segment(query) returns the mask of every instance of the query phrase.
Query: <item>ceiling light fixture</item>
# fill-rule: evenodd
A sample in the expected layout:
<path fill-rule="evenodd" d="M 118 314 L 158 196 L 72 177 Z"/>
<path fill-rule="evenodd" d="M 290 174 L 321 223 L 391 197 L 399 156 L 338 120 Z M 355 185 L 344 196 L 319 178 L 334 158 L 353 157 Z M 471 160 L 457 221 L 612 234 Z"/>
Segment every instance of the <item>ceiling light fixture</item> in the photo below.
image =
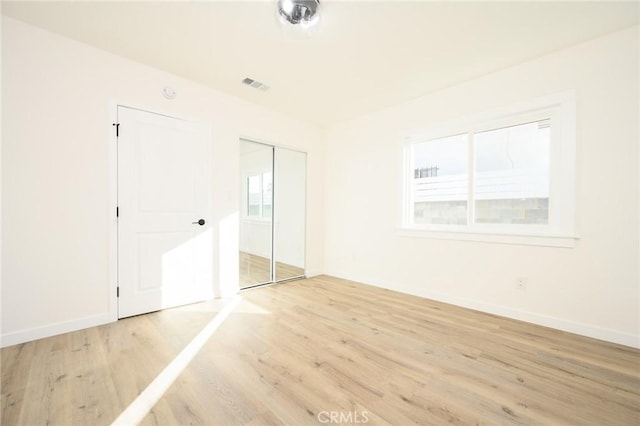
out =
<path fill-rule="evenodd" d="M 278 15 L 283 23 L 287 23 L 293 25 L 298 25 L 304 28 L 308 28 L 316 24 L 319 20 L 319 0 L 277 0 Z"/>

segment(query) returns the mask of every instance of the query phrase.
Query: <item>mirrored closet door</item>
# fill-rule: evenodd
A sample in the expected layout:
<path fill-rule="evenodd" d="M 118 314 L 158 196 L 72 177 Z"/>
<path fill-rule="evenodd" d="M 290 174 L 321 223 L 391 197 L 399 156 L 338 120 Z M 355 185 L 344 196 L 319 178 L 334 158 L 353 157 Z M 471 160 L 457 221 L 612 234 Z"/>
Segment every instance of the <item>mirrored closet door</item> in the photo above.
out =
<path fill-rule="evenodd" d="M 274 203 L 275 207 L 274 214 L 274 228 L 273 241 L 275 262 L 274 281 L 281 281 L 304 276 L 305 254 L 305 214 L 306 194 L 305 190 L 306 182 L 306 154 L 301 152 L 276 147 L 274 151 Z"/>
<path fill-rule="evenodd" d="M 269 283 L 304 277 L 305 248 L 306 160 L 305 153 L 241 139 L 240 144 L 240 267 L 239 276 L 241 289 Z"/>

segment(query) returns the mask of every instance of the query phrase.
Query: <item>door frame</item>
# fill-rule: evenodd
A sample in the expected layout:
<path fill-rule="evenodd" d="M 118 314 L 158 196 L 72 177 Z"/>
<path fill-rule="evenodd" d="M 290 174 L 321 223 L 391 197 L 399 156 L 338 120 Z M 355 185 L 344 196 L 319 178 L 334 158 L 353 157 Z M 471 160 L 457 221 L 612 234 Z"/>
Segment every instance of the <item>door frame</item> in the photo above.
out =
<path fill-rule="evenodd" d="M 111 100 L 108 104 L 108 121 L 105 125 L 107 134 L 107 145 L 108 149 L 107 156 L 108 161 L 107 170 L 108 197 L 107 204 L 108 232 L 108 313 L 109 322 L 115 322 L 119 320 L 118 305 L 118 223 L 116 213 L 118 205 L 118 149 L 116 127 L 119 107 L 132 109 L 160 115 L 180 120 L 202 123 L 206 123 L 211 132 L 211 123 L 207 120 L 197 119 L 186 114 L 179 117 L 173 112 L 169 112 L 155 105 L 144 105 L 134 102 L 123 102 L 116 100 Z M 209 143 L 209 151 L 211 148 L 211 139 Z M 216 291 L 214 286 L 214 296 Z"/>

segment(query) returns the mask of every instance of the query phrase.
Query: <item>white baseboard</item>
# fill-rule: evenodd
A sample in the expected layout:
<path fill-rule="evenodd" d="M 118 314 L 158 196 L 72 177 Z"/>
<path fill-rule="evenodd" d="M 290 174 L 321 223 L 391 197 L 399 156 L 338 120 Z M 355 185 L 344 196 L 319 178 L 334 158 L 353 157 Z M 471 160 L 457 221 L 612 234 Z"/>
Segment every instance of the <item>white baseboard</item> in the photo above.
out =
<path fill-rule="evenodd" d="M 56 323 L 40 327 L 36 327 L 20 331 L 3 334 L 0 337 L 0 347 L 6 347 L 30 341 L 74 331 L 104 324 L 109 323 L 114 321 L 112 313 L 105 313 L 99 315 L 91 316 L 73 320 Z"/>
<path fill-rule="evenodd" d="M 471 309 L 504 317 L 531 323 L 555 329 L 601 340 L 636 348 L 640 348 L 640 336 L 629 333 L 565 319 L 511 308 L 504 306 L 433 292 L 425 289 L 400 287 L 389 282 L 382 282 L 377 279 L 338 271 L 326 272 L 329 275 L 403 293 L 417 296 Z"/>
<path fill-rule="evenodd" d="M 323 272 L 317 269 L 310 269 L 305 271 L 305 275 L 308 279 L 309 278 L 323 274 Z"/>
<path fill-rule="evenodd" d="M 359 276 L 345 272 L 333 271 L 326 274 L 374 286 L 430 299 L 505 317 L 519 320 L 585 336 L 640 349 L 640 336 L 583 323 L 487 303 L 479 301 L 431 292 L 425 289 L 413 288 L 401 288 L 392 283 L 382 282 L 374 278 Z M 0 347 L 5 347 L 60 334 L 109 323 L 114 321 L 112 313 L 105 313 L 97 315 L 9 333 L 0 335 Z M 320 271 L 312 270 L 306 272 L 308 277 L 320 275 Z"/>

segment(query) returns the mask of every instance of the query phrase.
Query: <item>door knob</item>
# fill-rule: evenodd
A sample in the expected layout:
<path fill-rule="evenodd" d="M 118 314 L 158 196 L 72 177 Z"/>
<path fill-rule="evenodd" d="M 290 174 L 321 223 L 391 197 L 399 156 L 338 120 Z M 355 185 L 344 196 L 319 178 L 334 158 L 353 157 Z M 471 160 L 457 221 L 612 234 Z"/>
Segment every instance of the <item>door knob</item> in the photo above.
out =
<path fill-rule="evenodd" d="M 193 224 L 197 224 L 201 226 L 202 226 L 207 222 L 203 219 L 199 219 L 198 221 L 194 222 L 191 223 Z"/>

